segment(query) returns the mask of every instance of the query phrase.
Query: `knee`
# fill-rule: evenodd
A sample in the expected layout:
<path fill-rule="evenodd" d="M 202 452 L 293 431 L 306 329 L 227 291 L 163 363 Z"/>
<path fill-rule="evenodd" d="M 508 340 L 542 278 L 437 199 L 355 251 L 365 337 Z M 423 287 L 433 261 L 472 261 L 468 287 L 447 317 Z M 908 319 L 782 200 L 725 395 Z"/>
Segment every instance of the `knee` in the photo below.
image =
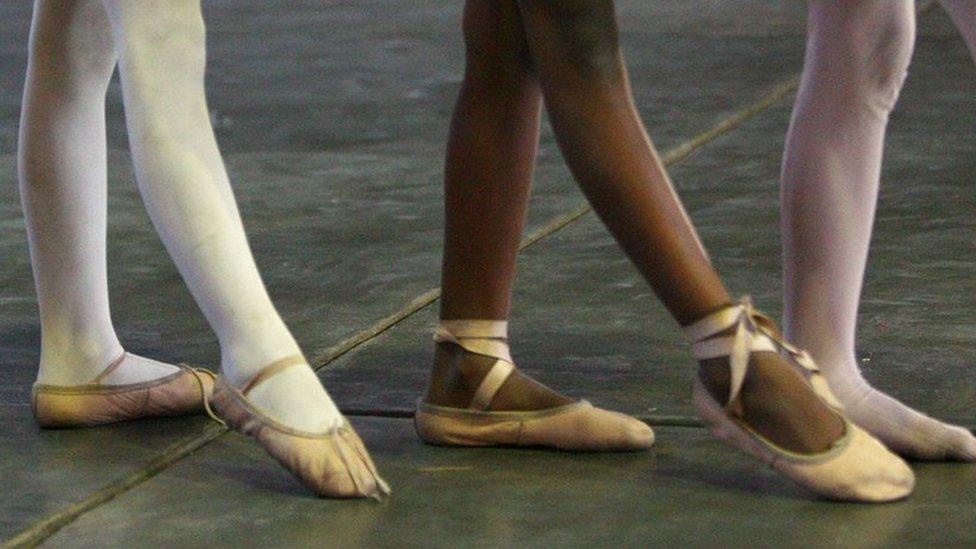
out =
<path fill-rule="evenodd" d="M 866 48 L 863 54 L 864 67 L 859 88 L 863 90 L 863 98 L 871 106 L 884 112 L 890 112 L 894 107 L 907 76 L 913 49 L 915 31 L 912 22 L 901 20 L 892 20 L 881 26 L 875 34 L 870 37 L 870 47 Z"/>
<path fill-rule="evenodd" d="M 195 131 L 209 124 L 204 84 L 204 76 L 206 63 L 205 28 L 198 2 L 194 0 L 170 0 L 166 2 L 119 0 L 123 4 L 114 16 L 115 28 L 114 33 L 120 58 L 120 72 L 125 95 L 126 110 L 130 115 L 130 138 L 139 141 L 155 140 L 168 143 L 177 143 L 182 133 Z"/>
<path fill-rule="evenodd" d="M 116 31 L 117 44 L 126 77 L 139 83 L 153 83 L 166 82 L 171 86 L 183 81 L 202 82 L 206 64 L 206 30 L 198 2 L 140 3 L 141 9 L 131 9 L 132 13 L 121 14 L 118 18 L 119 27 Z"/>
<path fill-rule="evenodd" d="M 522 3 L 531 18 L 539 24 L 541 39 L 547 41 L 553 56 L 561 56 L 561 62 L 575 76 L 591 79 L 616 79 L 621 73 L 619 62 L 619 39 L 613 0 L 524 0 Z"/>
<path fill-rule="evenodd" d="M 62 28 L 55 30 L 48 26 L 36 27 L 32 33 L 28 48 L 30 78 L 43 80 L 44 84 L 39 88 L 46 92 L 61 94 L 87 93 L 93 90 L 103 94 L 108 84 L 116 62 L 116 56 L 111 37 L 97 24 L 103 21 L 91 21 L 97 14 L 81 13 L 75 19 L 65 23 Z"/>
<path fill-rule="evenodd" d="M 514 13 L 507 14 L 502 11 L 503 3 L 492 1 L 485 4 L 470 3 L 465 13 L 462 25 L 465 48 L 465 80 L 468 85 L 481 86 L 489 90 L 523 81 L 532 75 L 532 63 L 530 50 Z"/>

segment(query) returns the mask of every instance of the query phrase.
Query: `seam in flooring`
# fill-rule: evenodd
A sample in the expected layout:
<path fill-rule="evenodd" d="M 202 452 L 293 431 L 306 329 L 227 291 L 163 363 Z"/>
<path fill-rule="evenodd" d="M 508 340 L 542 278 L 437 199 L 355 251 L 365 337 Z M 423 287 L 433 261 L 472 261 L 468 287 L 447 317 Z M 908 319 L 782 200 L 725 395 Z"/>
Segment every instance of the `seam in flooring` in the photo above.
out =
<path fill-rule="evenodd" d="M 632 416 L 650 425 L 661 427 L 705 427 L 704 422 L 697 417 L 681 415 L 653 414 L 642 414 Z M 344 415 L 350 417 L 365 417 L 399 419 L 412 419 L 414 415 L 413 411 L 401 409 L 393 410 L 357 408 L 342 409 Z"/>
<path fill-rule="evenodd" d="M 36 521 L 4 542 L 0 548 L 34 547 L 83 515 L 146 481 L 227 432 L 227 428 L 209 423 L 200 434 L 174 443 L 151 461 L 119 479 L 111 482 L 80 501 L 62 508 Z M 764 92 L 758 100 L 727 116 L 711 127 L 670 149 L 661 158 L 665 166 L 670 166 L 686 158 L 698 149 L 776 104 L 797 89 L 800 76 L 794 76 Z M 316 356 L 311 362 L 315 371 L 319 372 L 339 358 L 373 339 L 432 304 L 441 296 L 440 288 L 433 288 L 412 299 L 399 309 Z M 521 251 L 561 230 L 592 210 L 586 202 L 554 218 L 525 237 L 519 247 Z M 702 424 L 695 418 L 681 416 L 650 416 L 641 418 L 651 424 L 696 427 Z M 411 417 L 401 411 L 361 410 L 359 415 L 354 410 L 343 411 L 350 416 Z"/>

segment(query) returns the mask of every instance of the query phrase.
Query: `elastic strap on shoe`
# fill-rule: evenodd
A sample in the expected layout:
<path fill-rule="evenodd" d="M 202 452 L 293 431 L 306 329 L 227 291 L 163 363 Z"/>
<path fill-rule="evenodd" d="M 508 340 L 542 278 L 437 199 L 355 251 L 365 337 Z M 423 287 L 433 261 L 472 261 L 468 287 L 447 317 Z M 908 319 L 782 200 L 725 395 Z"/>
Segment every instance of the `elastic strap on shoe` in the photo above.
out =
<path fill-rule="evenodd" d="M 453 343 L 470 353 L 482 355 L 496 359 L 492 366 L 476 391 L 468 408 L 472 410 L 485 411 L 489 409 L 492 400 L 504 383 L 515 369 L 507 341 L 507 321 L 493 320 L 442 320 L 435 331 L 434 341 L 438 343 Z"/>
<path fill-rule="evenodd" d="M 240 390 L 241 394 L 246 395 L 257 386 L 285 370 L 295 366 L 304 365 L 309 364 L 303 355 L 293 355 L 278 360 L 270 364 L 264 368 L 248 381 Z"/>
<path fill-rule="evenodd" d="M 180 364 L 179 366 L 193 375 L 200 389 L 205 413 L 213 420 L 222 426 L 226 427 L 226 422 L 214 412 L 210 404 L 210 399 L 207 393 L 205 384 L 201 376 L 205 376 L 211 378 L 211 383 L 215 382 L 217 377 L 215 373 L 207 369 L 193 367 L 187 364 Z"/>
<path fill-rule="evenodd" d="M 105 379 L 122 364 L 129 354 L 128 352 L 124 351 L 114 360 L 97 376 L 90 382 L 96 384 L 100 383 Z"/>

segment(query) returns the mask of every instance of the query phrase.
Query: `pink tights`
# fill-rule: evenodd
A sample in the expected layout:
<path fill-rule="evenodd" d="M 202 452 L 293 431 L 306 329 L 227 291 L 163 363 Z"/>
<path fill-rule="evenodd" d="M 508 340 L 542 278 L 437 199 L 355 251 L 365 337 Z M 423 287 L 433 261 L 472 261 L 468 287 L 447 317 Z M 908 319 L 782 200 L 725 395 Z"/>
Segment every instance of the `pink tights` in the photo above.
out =
<path fill-rule="evenodd" d="M 908 407 L 869 386 L 860 373 L 855 356 L 856 320 L 878 191 L 886 124 L 906 76 L 915 37 L 915 5 L 909 0 L 812 0 L 809 4 L 808 37 L 803 75 L 786 144 L 782 175 L 785 299 L 784 321 L 788 339 L 811 352 L 822 367 L 834 392 L 847 408 L 847 416 L 897 451 L 914 458 L 976 460 L 976 439 L 967 430 L 939 422 Z M 972 55 L 976 58 L 976 0 L 945 0 L 941 2 L 963 35 Z"/>

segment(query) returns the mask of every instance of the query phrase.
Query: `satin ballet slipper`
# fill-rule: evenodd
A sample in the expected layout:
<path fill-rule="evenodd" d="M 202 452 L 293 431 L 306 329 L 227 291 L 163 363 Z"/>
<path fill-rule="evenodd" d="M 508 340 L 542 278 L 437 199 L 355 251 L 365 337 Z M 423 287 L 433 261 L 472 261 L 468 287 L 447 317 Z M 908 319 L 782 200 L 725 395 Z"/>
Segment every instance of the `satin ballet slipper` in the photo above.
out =
<path fill-rule="evenodd" d="M 770 320 L 753 309 L 749 299 L 745 298 L 740 304 L 730 306 L 694 323 L 684 330 L 693 344 L 694 357 L 699 360 L 728 357 L 731 376 L 728 404 L 724 406 L 715 400 L 696 376 L 692 397 L 700 414 L 715 435 L 730 445 L 764 462 L 791 480 L 824 498 L 841 501 L 870 502 L 886 502 L 902 499 L 910 495 L 914 487 L 914 474 L 904 461 L 871 436 L 844 417 L 837 402 L 830 393 L 816 365 L 807 354 L 783 342 Z M 844 423 L 844 433 L 827 451 L 814 454 L 801 454 L 784 449 L 756 432 L 734 413 L 752 353 L 774 352 L 793 363 L 805 376 L 812 389 Z M 732 335 L 715 336 L 733 329 Z"/>
<path fill-rule="evenodd" d="M 253 438 L 280 464 L 319 495 L 338 498 L 372 497 L 376 500 L 390 493 L 389 487 L 379 475 L 361 440 L 345 418 L 341 426 L 322 433 L 312 433 L 291 428 L 265 415 L 248 401 L 247 394 L 257 386 L 290 367 L 307 365 L 303 356 L 292 356 L 275 362 L 265 368 L 241 388 L 232 387 L 223 376 L 218 377 L 211 401 L 212 409 L 228 427 Z"/>
<path fill-rule="evenodd" d="M 478 342 L 466 341 L 442 327 L 435 333 L 435 342 L 449 342 L 459 346 L 466 351 L 494 358 L 495 362 L 479 386 L 467 409 L 440 406 L 420 401 L 413 421 L 417 434 L 426 444 L 479 447 L 498 446 L 544 447 L 570 451 L 627 451 L 642 450 L 651 447 L 654 441 L 654 433 L 648 425 L 635 418 L 598 408 L 585 401 L 547 409 L 531 411 L 490 411 L 491 402 L 508 377 L 516 369 L 504 343 L 491 344 L 483 339 Z"/>
<path fill-rule="evenodd" d="M 214 384 L 215 374 L 207 370 L 180 364 L 177 372 L 157 379 L 144 382 L 119 385 L 104 384 L 103 380 L 121 364 L 128 354 L 124 353 L 88 384 L 63 386 L 35 383 L 31 393 L 32 410 L 37 423 L 44 428 L 69 428 L 88 427 L 146 418 L 178 416 L 203 412 Z"/>

